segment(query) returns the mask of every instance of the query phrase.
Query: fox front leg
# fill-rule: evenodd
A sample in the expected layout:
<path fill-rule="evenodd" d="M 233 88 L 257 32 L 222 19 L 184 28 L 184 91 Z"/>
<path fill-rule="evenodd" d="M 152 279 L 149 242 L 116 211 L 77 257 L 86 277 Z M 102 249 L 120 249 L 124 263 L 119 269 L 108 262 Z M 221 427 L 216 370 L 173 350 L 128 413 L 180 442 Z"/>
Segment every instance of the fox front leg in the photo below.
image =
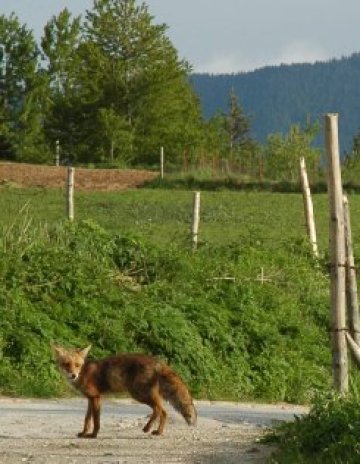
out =
<path fill-rule="evenodd" d="M 93 431 L 89 436 L 92 438 L 96 438 L 99 430 L 100 428 L 100 414 L 101 400 L 99 396 L 91 398 L 92 407 L 93 421 Z"/>
<path fill-rule="evenodd" d="M 78 437 L 84 438 L 90 436 L 90 431 L 93 421 L 93 415 L 92 402 L 91 398 L 88 398 L 88 406 L 87 411 L 85 417 L 83 431 L 79 433 L 78 432 Z"/>

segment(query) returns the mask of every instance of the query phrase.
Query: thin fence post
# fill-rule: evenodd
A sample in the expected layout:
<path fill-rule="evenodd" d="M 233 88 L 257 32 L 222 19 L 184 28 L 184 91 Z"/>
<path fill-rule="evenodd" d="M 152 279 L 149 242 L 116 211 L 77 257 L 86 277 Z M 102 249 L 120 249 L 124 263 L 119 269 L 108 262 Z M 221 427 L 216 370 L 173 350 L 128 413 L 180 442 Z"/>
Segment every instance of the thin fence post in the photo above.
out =
<path fill-rule="evenodd" d="M 55 165 L 58 166 L 60 165 L 60 144 L 59 140 L 56 140 L 55 145 Z"/>
<path fill-rule="evenodd" d="M 304 157 L 300 157 L 300 177 L 302 189 L 304 205 L 304 209 L 306 225 L 307 233 L 311 244 L 312 250 L 314 257 L 318 258 L 319 257 L 317 241 L 316 230 L 314 216 L 313 204 L 308 178 L 305 161 Z"/>
<path fill-rule="evenodd" d="M 75 169 L 72 167 L 68 167 L 67 174 L 67 189 L 66 187 L 67 195 L 67 216 L 70 221 L 74 221 L 74 179 Z"/>
<path fill-rule="evenodd" d="M 344 194 L 343 199 L 344 211 L 345 233 L 346 255 L 346 276 L 347 298 L 348 317 L 350 322 L 351 331 L 355 342 L 360 346 L 360 322 L 359 311 L 358 296 L 356 274 L 355 263 L 353 249 L 351 226 L 350 214 L 348 198 L 346 194 Z"/>
<path fill-rule="evenodd" d="M 162 146 L 160 149 L 160 178 L 163 179 L 164 177 L 164 149 Z"/>
<path fill-rule="evenodd" d="M 325 135 L 326 149 L 328 161 L 328 179 L 330 230 L 331 281 L 330 287 L 331 301 L 331 323 L 332 343 L 333 377 L 335 387 L 342 395 L 348 391 L 348 361 L 346 339 L 346 311 L 345 306 L 346 302 L 345 283 L 345 241 L 342 186 L 340 163 L 338 132 L 338 114 L 325 114 Z"/>
<path fill-rule="evenodd" d="M 194 251 L 197 247 L 198 239 L 198 233 L 200 217 L 200 192 L 194 192 L 193 201 L 193 208 L 192 225 L 191 230 L 192 244 Z"/>

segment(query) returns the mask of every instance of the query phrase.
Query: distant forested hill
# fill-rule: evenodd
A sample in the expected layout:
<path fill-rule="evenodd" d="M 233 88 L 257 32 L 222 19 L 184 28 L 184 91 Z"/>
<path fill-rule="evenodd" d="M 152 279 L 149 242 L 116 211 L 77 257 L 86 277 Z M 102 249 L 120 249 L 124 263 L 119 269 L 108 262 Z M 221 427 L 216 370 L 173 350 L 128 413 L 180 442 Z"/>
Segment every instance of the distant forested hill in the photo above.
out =
<path fill-rule="evenodd" d="M 321 118 L 325 112 L 339 112 L 340 140 L 341 151 L 348 150 L 352 147 L 352 138 L 360 129 L 360 53 L 355 53 L 349 57 L 311 64 L 297 64 L 266 67 L 247 73 L 213 75 L 207 74 L 192 74 L 191 80 L 200 98 L 205 116 L 210 117 L 218 111 L 226 111 L 229 93 L 233 88 L 246 113 L 252 117 L 253 134 L 259 141 L 264 142 L 268 134 L 276 132 L 286 133 L 292 123 L 304 123 L 309 115 L 312 121 Z"/>

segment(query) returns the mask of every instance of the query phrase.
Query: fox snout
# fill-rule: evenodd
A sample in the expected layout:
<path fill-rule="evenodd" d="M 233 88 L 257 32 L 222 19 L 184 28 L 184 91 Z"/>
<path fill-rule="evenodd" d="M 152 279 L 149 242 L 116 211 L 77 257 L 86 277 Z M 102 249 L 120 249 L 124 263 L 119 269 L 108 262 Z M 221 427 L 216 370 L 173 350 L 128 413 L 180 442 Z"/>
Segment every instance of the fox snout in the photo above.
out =
<path fill-rule="evenodd" d="M 69 380 L 74 381 L 78 378 L 79 374 L 71 372 L 68 372 L 64 371 L 64 372 L 66 376 Z"/>

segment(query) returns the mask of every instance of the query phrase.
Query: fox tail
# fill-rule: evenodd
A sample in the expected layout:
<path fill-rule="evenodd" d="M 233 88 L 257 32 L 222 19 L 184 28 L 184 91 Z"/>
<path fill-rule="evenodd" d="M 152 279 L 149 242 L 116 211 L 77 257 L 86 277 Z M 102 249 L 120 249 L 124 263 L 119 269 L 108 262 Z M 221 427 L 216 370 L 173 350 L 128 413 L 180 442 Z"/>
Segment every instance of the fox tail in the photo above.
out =
<path fill-rule="evenodd" d="M 158 372 L 159 380 L 160 392 L 165 400 L 169 401 L 176 411 L 178 411 L 184 418 L 188 425 L 196 425 L 197 417 L 197 412 L 190 393 L 187 387 L 180 377 L 166 365 L 162 365 Z"/>

